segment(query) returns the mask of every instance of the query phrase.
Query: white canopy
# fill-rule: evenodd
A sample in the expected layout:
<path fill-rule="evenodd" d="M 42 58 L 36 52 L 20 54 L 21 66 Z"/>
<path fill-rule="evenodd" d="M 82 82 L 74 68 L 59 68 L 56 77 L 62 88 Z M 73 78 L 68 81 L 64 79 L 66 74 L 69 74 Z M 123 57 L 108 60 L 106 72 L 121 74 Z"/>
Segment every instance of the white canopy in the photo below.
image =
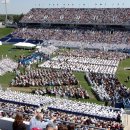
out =
<path fill-rule="evenodd" d="M 19 47 L 27 47 L 32 48 L 36 46 L 37 45 L 35 45 L 31 43 L 20 42 L 15 44 L 14 45 L 14 46 Z"/>
<path fill-rule="evenodd" d="M 39 45 L 35 48 L 39 49 L 43 46 L 39 46 Z"/>
<path fill-rule="evenodd" d="M 2 45 L 2 42 L 0 40 L 0 45 Z"/>

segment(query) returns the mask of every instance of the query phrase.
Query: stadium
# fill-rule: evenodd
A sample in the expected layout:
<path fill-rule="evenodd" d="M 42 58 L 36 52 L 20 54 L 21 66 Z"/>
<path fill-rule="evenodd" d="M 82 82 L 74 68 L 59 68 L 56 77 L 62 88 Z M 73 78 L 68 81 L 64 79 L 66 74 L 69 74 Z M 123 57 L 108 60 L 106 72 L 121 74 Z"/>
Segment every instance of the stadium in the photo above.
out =
<path fill-rule="evenodd" d="M 44 8 L 40 7 L 36 8 L 32 8 L 26 13 L 22 17 L 16 25 L 7 25 L 7 16 L 6 18 L 4 27 L 0 26 L 0 106 L 0 129 L 3 130 L 130 130 L 130 70 L 130 8 L 124 8 L 124 3 L 117 3 L 118 7 L 107 7 L 107 4 L 103 9 L 103 3 L 98 4 L 102 7 L 95 7 L 97 4 L 92 5 L 88 7 L 82 2 L 82 7 L 70 7 L 70 3 L 67 7 L 49 7 Z"/>

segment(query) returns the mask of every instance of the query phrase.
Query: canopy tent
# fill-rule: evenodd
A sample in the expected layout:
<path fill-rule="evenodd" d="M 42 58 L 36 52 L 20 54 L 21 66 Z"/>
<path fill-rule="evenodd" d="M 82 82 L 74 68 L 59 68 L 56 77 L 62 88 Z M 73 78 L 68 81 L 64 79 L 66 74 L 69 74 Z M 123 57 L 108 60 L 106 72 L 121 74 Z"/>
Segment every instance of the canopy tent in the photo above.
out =
<path fill-rule="evenodd" d="M 43 46 L 38 46 L 40 45 L 36 46 L 36 49 L 39 49 Z"/>
<path fill-rule="evenodd" d="M 0 45 L 2 45 L 2 42 L 0 40 Z"/>
<path fill-rule="evenodd" d="M 37 45 L 31 44 L 33 43 L 20 42 L 15 44 L 14 45 L 14 46 L 22 48 L 33 48 Z"/>

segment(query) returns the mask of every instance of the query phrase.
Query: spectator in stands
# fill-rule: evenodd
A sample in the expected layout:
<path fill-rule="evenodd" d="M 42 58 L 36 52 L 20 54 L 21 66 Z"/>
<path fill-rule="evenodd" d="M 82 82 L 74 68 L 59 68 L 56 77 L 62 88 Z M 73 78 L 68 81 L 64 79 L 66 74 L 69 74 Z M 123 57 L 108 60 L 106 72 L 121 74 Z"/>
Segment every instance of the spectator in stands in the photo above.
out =
<path fill-rule="evenodd" d="M 31 118 L 33 119 L 30 120 L 30 130 L 37 129 L 42 130 L 45 126 L 44 127 L 42 123 L 43 117 L 43 115 L 39 112 L 37 112 L 35 116 Z"/>
<path fill-rule="evenodd" d="M 92 30 L 81 30 L 75 29 L 70 30 L 64 29 L 47 29 L 23 28 L 24 29 L 19 28 L 13 33 L 12 34 L 14 38 L 32 39 L 34 40 L 36 39 L 43 40 L 43 41 L 47 39 L 47 40 L 56 41 L 56 45 L 55 42 L 51 42 L 54 43 L 51 45 L 57 46 L 61 46 L 72 47 L 71 43 L 72 44 L 73 42 L 73 47 L 78 47 L 85 48 L 87 47 L 92 48 L 96 48 L 96 47 L 102 49 L 111 48 L 111 49 L 119 47 L 124 48 L 126 44 L 127 45 L 130 44 L 130 33 L 127 31 L 121 32 L 123 31 L 113 31 L 113 34 L 112 31 L 100 31 L 95 29 L 94 31 Z M 62 41 L 65 41 L 65 44 L 63 45 Z M 120 46 L 124 45 L 123 46 L 123 47 Z M 107 46 L 106 44 L 107 42 Z"/>
<path fill-rule="evenodd" d="M 106 106 L 89 103 L 77 102 L 65 99 L 50 97 L 46 96 L 34 95 L 26 93 L 19 92 L 8 90 L 4 91 L 0 89 L 0 98 L 4 100 L 11 101 L 11 103 L 1 103 L 1 106 L 0 106 L 3 110 L 4 111 L 9 113 L 9 117 L 13 118 L 17 110 L 23 113 L 23 116 L 25 113 L 27 117 L 23 118 L 25 119 L 29 119 L 32 115 L 31 113 L 35 109 L 31 107 L 27 107 L 25 108 L 21 105 L 25 103 L 30 106 L 30 104 L 39 106 L 41 110 L 38 109 L 34 117 L 31 118 L 32 119 L 33 118 L 33 123 L 35 123 L 35 120 L 36 116 L 42 112 L 44 116 L 44 122 L 43 119 L 39 121 L 42 125 L 43 127 L 41 128 L 46 128 L 47 124 L 51 124 L 54 125 L 54 130 L 56 129 L 54 122 L 55 121 L 57 125 L 62 123 L 67 123 L 66 125 L 75 123 L 75 128 L 79 128 L 78 130 L 84 130 L 80 128 L 83 128 L 86 125 L 95 127 L 106 128 L 106 130 L 109 126 L 113 129 L 110 130 L 116 130 L 118 125 L 118 129 L 123 126 L 121 126 L 120 121 L 118 120 L 119 122 L 117 122 L 117 115 L 119 119 L 120 115 L 117 114 L 122 114 L 123 111 L 119 109 L 120 110 L 115 109 L 111 107 L 106 107 Z M 18 104 L 13 105 L 12 102 L 18 102 Z M 6 116 L 8 114 L 2 114 L 2 116 Z M 42 104 L 42 106 L 41 106 L 37 104 Z M 31 115 L 27 115 L 30 114 L 31 114 Z"/>
<path fill-rule="evenodd" d="M 74 23 L 83 24 L 107 24 L 124 24 L 129 22 L 130 16 L 129 17 L 130 9 L 128 8 L 110 8 L 112 9 L 104 8 L 97 9 L 93 8 L 89 9 L 83 8 L 85 9 L 71 8 L 72 9 L 68 8 L 32 8 L 21 20 L 20 22 L 25 23 L 61 23 L 68 23 L 68 22 L 72 24 Z"/>
<path fill-rule="evenodd" d="M 58 126 L 58 130 L 69 130 L 66 125 L 59 124 L 61 125 Z"/>
<path fill-rule="evenodd" d="M 44 129 L 48 127 L 52 127 L 55 129 L 53 130 L 57 130 L 57 126 L 53 123 L 55 121 L 55 117 L 51 117 L 51 120 L 48 120 L 44 121 L 43 115 L 44 114 L 40 112 L 42 111 L 38 109 L 36 112 L 34 118 L 33 116 L 30 122 L 30 130 L 34 130 L 32 129 L 37 128 L 40 130 Z"/>
<path fill-rule="evenodd" d="M 68 126 L 68 130 L 75 130 L 75 125 L 71 124 L 69 125 Z"/>
<path fill-rule="evenodd" d="M 57 126 L 56 128 L 53 124 L 49 124 L 46 126 L 46 130 L 57 130 Z"/>
<path fill-rule="evenodd" d="M 15 122 L 14 120 L 13 124 L 12 128 L 13 126 L 13 130 L 26 130 L 26 127 L 24 123 L 23 122 L 23 116 L 21 114 L 17 114 L 15 118 Z"/>

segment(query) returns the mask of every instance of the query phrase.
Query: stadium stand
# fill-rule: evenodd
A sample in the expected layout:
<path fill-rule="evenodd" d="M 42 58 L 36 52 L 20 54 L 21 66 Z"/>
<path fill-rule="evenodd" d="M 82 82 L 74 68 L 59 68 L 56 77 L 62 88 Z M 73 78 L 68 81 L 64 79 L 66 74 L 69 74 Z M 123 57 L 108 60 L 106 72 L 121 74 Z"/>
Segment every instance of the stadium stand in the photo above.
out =
<path fill-rule="evenodd" d="M 82 24 L 128 24 L 130 19 L 129 14 L 130 13 L 130 9 L 117 8 L 111 9 L 86 9 L 68 8 L 44 8 L 46 9 L 38 8 L 33 8 L 22 18 L 21 23 L 66 23 L 73 24 L 71 23 Z"/>
<path fill-rule="evenodd" d="M 108 107 L 99 105 L 92 103 L 86 103 L 71 101 L 70 100 L 57 98 L 44 96 L 28 94 L 10 90 L 6 90 L 6 91 L 1 90 L 0 93 L 0 98 L 3 100 L 7 100 L 8 103 L 6 103 L 0 102 L 1 108 L 2 106 L 2 111 L 0 112 L 2 117 L 10 117 L 14 118 L 17 112 L 23 113 L 25 121 L 29 121 L 33 115 L 34 110 L 36 110 L 36 107 L 32 105 L 37 105 L 41 108 L 39 108 L 44 115 L 45 119 L 47 118 L 51 118 L 53 114 L 54 117 L 55 115 L 58 124 L 62 122 L 67 122 L 67 124 L 72 123 L 81 130 L 84 128 L 93 128 L 98 127 L 97 129 L 109 128 L 110 127 L 114 129 L 114 128 L 118 128 L 118 129 L 123 126 L 120 122 L 120 114 L 122 114 L 122 109 L 116 109 L 112 107 Z M 27 103 L 26 105 L 22 103 Z"/>
<path fill-rule="evenodd" d="M 130 40 L 129 38 L 130 34 L 130 33 L 126 31 L 127 32 L 115 31 L 106 31 L 88 30 L 68 29 L 44 29 L 26 28 L 18 28 L 12 35 L 16 38 L 32 39 L 37 40 L 37 39 L 44 40 L 49 40 L 66 41 L 70 41 L 83 42 L 92 44 L 93 43 L 107 43 L 111 44 L 115 43 L 117 44 L 121 44 L 126 43 L 124 44 L 129 44 Z"/>
<path fill-rule="evenodd" d="M 29 121 L 33 116 L 33 112 L 39 108 L 46 119 L 49 119 L 55 115 L 57 124 L 75 124 L 76 130 L 84 130 L 91 128 L 94 130 L 122 130 L 123 126 L 121 123 L 121 118 L 123 111 L 122 107 L 126 107 L 129 108 L 130 104 L 130 93 L 126 86 L 122 85 L 115 76 L 118 65 L 120 61 L 129 57 L 129 54 L 123 53 L 121 52 L 130 52 L 130 34 L 129 30 L 130 16 L 130 9 L 125 9 L 121 8 L 115 9 L 95 9 L 55 8 L 46 9 L 38 8 L 33 8 L 25 15 L 20 22 L 19 27 L 14 32 L 3 38 L 0 41 L 13 43 L 18 42 L 29 42 L 41 46 L 38 51 L 31 55 L 26 57 L 21 57 L 18 64 L 27 66 L 32 63 L 37 59 L 41 61 L 45 59 L 48 60 L 37 67 L 42 67 L 44 68 L 26 70 L 22 73 L 16 73 L 16 77 L 12 80 L 11 85 L 17 87 L 40 86 L 44 88 L 34 90 L 32 94 L 9 90 L 4 91 L 0 89 L 0 107 L 1 108 L 0 116 L 5 117 L 14 118 L 17 112 L 23 113 L 25 121 Z M 85 91 L 71 71 L 86 72 L 86 77 L 90 84 L 92 89 L 99 100 L 112 102 L 110 106 L 99 105 L 92 103 L 68 100 L 67 98 L 86 99 L 90 98 L 87 91 Z M 55 52 L 57 56 L 50 59 L 50 55 Z M 58 47 L 65 48 L 64 52 L 58 51 Z M 46 55 L 39 59 L 39 52 Z M 49 95 L 57 97 L 44 96 L 45 94 Z M 72 47 L 76 50 L 71 50 Z M 120 108 L 113 108 L 118 107 Z"/>

